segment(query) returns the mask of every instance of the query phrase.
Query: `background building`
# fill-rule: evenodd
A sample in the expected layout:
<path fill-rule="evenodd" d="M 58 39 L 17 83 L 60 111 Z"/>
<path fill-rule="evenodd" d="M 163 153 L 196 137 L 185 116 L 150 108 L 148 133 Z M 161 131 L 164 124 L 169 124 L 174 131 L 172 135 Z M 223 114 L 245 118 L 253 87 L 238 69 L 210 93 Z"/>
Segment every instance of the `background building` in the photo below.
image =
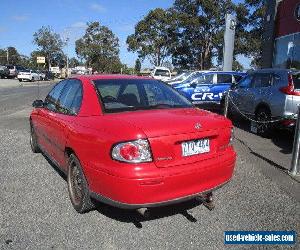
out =
<path fill-rule="evenodd" d="M 267 0 L 267 8 L 264 26 L 262 64 L 263 68 L 273 67 L 288 68 L 295 68 L 300 70 L 300 0 Z"/>

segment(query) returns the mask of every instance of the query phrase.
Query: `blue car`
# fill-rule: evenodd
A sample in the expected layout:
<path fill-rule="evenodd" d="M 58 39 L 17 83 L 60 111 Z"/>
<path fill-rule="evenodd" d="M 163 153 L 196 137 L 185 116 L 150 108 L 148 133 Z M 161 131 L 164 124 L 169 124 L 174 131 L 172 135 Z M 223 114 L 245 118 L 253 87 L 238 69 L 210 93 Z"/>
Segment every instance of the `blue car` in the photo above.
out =
<path fill-rule="evenodd" d="M 208 72 L 198 73 L 197 76 L 190 79 L 181 83 L 172 85 L 175 89 L 190 100 L 193 104 L 213 109 L 217 108 L 217 109 L 221 108 L 224 93 L 230 88 L 232 84 L 237 82 L 244 77 L 247 73 L 237 72 L 211 71 L 213 72 Z"/>

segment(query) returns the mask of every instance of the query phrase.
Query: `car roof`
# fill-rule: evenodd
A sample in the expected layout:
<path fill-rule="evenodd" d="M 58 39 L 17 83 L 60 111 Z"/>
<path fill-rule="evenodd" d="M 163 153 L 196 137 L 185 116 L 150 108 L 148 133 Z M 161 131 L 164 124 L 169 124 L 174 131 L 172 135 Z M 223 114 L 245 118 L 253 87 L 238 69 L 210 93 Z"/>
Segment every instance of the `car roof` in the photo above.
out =
<path fill-rule="evenodd" d="M 114 74 L 97 74 L 93 75 L 74 75 L 69 78 L 75 78 L 81 80 L 89 80 L 91 81 L 95 80 L 99 80 L 112 79 L 110 80 L 117 79 L 129 79 L 127 80 L 134 79 L 152 80 L 154 80 L 153 78 L 145 76 L 128 75 Z"/>
<path fill-rule="evenodd" d="M 251 71 L 249 71 L 250 74 L 257 73 L 264 73 L 275 72 L 279 73 L 279 72 L 283 73 L 284 71 L 284 73 L 289 72 L 296 72 L 297 70 L 290 69 L 278 68 L 266 68 L 262 69 L 259 69 Z"/>
<path fill-rule="evenodd" d="M 236 74 L 243 75 L 247 74 L 245 72 L 231 71 L 209 71 L 207 72 L 203 72 L 201 73 L 208 74 L 208 73 L 215 74 Z"/>

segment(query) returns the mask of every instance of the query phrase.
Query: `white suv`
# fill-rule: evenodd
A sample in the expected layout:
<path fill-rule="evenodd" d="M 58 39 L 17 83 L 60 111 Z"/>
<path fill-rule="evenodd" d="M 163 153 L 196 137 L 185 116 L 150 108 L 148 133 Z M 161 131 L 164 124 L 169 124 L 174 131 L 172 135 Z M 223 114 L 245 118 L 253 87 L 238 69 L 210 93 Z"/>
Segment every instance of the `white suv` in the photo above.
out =
<path fill-rule="evenodd" d="M 158 80 L 165 81 L 167 81 L 171 79 L 171 73 L 169 69 L 165 67 L 155 67 L 151 74 L 152 77 Z"/>

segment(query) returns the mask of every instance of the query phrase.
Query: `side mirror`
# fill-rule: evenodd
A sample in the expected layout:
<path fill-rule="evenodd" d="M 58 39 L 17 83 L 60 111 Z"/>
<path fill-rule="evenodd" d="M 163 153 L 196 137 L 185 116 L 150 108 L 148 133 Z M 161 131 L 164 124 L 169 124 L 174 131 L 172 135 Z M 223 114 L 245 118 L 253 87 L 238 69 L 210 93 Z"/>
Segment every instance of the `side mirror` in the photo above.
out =
<path fill-rule="evenodd" d="M 190 85 L 191 86 L 189 87 L 196 88 L 197 84 L 194 82 L 195 83 L 191 83 Z"/>
<path fill-rule="evenodd" d="M 36 108 L 43 108 L 44 106 L 44 102 L 41 100 L 35 100 L 32 104 L 33 107 Z"/>

